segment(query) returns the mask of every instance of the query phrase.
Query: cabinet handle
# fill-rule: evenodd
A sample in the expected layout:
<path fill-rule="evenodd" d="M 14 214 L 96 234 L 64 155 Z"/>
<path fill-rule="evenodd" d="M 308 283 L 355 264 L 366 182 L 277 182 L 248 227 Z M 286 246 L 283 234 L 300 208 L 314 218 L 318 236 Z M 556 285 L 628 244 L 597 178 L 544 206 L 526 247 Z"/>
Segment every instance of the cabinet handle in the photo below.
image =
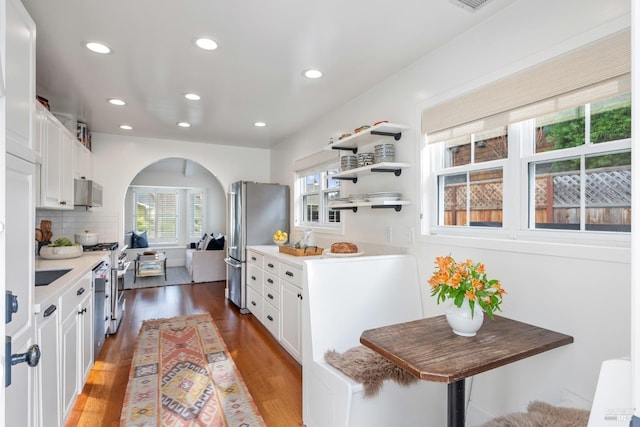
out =
<path fill-rule="evenodd" d="M 60 201 L 59 204 L 61 205 L 65 205 L 68 203 L 65 201 Z"/>
<path fill-rule="evenodd" d="M 294 275 L 292 272 L 288 271 L 287 270 L 285 274 L 288 276 L 293 277 Z"/>
<path fill-rule="evenodd" d="M 301 301 L 302 299 L 302 294 L 298 293 L 297 296 Z"/>
<path fill-rule="evenodd" d="M 255 276 L 251 276 L 251 279 L 255 281 L 257 280 Z"/>
<path fill-rule="evenodd" d="M 267 279 L 268 282 L 272 284 L 275 282 L 271 279 Z"/>
<path fill-rule="evenodd" d="M 54 313 L 57 309 L 57 307 L 56 306 L 52 304 L 44 311 L 44 313 L 43 317 L 48 317 Z"/>
<path fill-rule="evenodd" d="M 268 263 L 267 266 L 270 268 L 274 268 L 274 265 L 272 263 Z"/>
<path fill-rule="evenodd" d="M 256 302 L 255 301 L 251 301 L 251 303 L 253 306 L 257 306 Z"/>
<path fill-rule="evenodd" d="M 274 296 L 273 295 L 269 293 L 270 294 L 267 294 L 268 297 L 273 300 L 274 298 Z"/>
<path fill-rule="evenodd" d="M 85 291 L 86 290 L 82 287 L 80 288 L 79 288 L 76 294 L 77 296 L 82 295 Z"/>
<path fill-rule="evenodd" d="M 271 315 L 267 315 L 267 319 L 271 321 L 273 321 L 274 320 L 272 316 Z"/>
<path fill-rule="evenodd" d="M 252 261 L 257 261 L 257 258 L 253 256 L 251 257 Z"/>
<path fill-rule="evenodd" d="M 78 314 L 81 315 L 87 312 L 87 308 L 83 308 L 82 310 L 78 311 Z"/>

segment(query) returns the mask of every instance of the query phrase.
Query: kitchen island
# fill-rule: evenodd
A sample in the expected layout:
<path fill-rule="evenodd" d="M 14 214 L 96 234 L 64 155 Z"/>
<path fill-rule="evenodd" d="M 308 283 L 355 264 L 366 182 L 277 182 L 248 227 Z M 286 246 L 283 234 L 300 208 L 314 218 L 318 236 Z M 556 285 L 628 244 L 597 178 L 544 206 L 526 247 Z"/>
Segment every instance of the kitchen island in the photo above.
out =
<path fill-rule="evenodd" d="M 308 256 L 295 256 L 279 252 L 279 247 L 275 245 L 247 246 L 247 271 L 246 276 L 247 308 L 270 332 L 279 343 L 300 363 L 302 359 L 301 355 L 302 339 L 301 335 L 303 266 L 305 260 L 322 258 L 322 255 Z"/>

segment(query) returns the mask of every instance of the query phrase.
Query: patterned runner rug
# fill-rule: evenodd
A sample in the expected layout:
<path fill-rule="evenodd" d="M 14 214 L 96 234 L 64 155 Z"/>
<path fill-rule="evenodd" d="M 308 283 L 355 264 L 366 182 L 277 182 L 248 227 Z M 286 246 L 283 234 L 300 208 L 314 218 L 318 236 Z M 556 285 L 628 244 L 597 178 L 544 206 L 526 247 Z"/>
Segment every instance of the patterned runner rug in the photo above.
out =
<path fill-rule="evenodd" d="M 120 426 L 169 426 L 173 427 L 196 426 L 232 426 L 243 427 L 266 426 L 233 361 L 219 332 L 210 315 L 206 313 L 197 315 L 144 321 L 137 338 L 120 422 Z"/>

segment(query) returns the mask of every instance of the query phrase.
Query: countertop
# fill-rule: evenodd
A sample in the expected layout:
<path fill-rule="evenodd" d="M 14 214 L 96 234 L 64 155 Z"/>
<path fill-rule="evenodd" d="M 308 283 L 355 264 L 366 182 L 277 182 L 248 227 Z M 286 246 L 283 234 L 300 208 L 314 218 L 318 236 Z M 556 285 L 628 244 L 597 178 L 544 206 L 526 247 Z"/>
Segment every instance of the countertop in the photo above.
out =
<path fill-rule="evenodd" d="M 35 287 L 34 298 L 34 313 L 39 313 L 42 306 L 46 303 L 51 303 L 53 299 L 60 295 L 64 291 L 66 287 L 74 283 L 89 272 L 103 259 L 109 261 L 109 254 L 104 252 L 86 252 L 81 256 L 76 258 L 55 260 L 45 259 L 38 256 L 35 259 L 35 267 L 36 271 L 45 270 L 72 269 L 67 273 L 47 286 L 41 286 Z"/>
<path fill-rule="evenodd" d="M 295 256 L 279 252 L 278 245 L 260 245 L 258 246 L 247 246 L 247 250 L 252 250 L 266 256 L 270 256 L 288 264 L 297 267 L 302 268 L 305 260 L 314 259 L 318 259 L 322 258 L 322 255 L 306 256 Z"/>

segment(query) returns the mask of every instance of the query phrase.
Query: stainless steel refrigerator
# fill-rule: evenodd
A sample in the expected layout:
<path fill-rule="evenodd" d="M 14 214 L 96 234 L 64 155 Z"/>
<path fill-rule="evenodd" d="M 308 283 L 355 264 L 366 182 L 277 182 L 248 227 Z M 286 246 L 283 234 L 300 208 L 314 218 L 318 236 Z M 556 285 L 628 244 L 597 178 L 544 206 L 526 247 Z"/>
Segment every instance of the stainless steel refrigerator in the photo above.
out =
<path fill-rule="evenodd" d="M 226 262 L 227 266 L 227 294 L 230 301 L 240 308 L 241 313 L 247 313 L 246 302 L 246 247 L 252 245 L 273 245 L 273 235 L 278 229 L 289 232 L 290 191 L 286 185 L 239 181 L 231 184 L 228 199 L 229 236 Z"/>

